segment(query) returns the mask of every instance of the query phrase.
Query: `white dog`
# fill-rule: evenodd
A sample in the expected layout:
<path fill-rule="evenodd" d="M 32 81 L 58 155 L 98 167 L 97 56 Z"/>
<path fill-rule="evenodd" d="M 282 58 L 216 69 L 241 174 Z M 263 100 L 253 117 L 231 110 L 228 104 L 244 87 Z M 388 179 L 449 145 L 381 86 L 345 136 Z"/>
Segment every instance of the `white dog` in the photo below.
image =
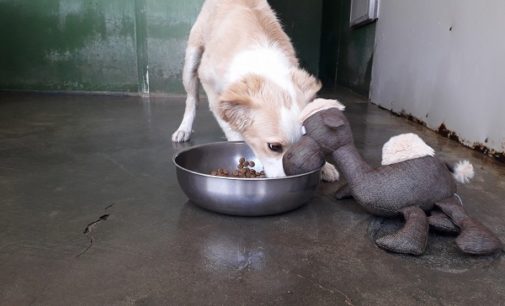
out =
<path fill-rule="evenodd" d="M 184 117 L 178 129 L 172 136 L 173 142 L 183 142 L 190 139 L 198 98 L 198 78 L 208 97 L 210 108 L 229 141 L 244 140 L 251 148 L 264 167 L 267 177 L 277 177 L 285 175 L 282 164 L 283 153 L 301 137 L 301 124 L 297 118 L 305 105 L 314 99 L 321 86 L 320 82 L 301 68 L 290 40 L 283 30 L 275 15 L 266 0 L 206 0 L 196 21 L 191 30 L 186 51 L 183 75 L 183 81 L 187 96 Z M 327 163 L 323 169 L 323 180 L 334 181 L 338 179 L 338 173 L 332 165 Z"/>

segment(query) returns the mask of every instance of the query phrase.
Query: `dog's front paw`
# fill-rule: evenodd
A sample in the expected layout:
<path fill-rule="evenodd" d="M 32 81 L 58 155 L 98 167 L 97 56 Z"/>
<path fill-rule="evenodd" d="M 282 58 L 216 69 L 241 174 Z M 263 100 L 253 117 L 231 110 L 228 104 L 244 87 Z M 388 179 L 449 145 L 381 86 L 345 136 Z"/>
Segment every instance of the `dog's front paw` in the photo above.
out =
<path fill-rule="evenodd" d="M 175 142 L 185 142 L 189 140 L 191 135 L 191 131 L 189 131 L 178 129 L 180 130 L 178 130 L 172 134 L 172 141 Z"/>
<path fill-rule="evenodd" d="M 323 165 L 322 170 L 322 180 L 328 182 L 333 182 L 338 181 L 339 177 L 339 173 L 335 167 L 331 164 L 327 162 Z"/>

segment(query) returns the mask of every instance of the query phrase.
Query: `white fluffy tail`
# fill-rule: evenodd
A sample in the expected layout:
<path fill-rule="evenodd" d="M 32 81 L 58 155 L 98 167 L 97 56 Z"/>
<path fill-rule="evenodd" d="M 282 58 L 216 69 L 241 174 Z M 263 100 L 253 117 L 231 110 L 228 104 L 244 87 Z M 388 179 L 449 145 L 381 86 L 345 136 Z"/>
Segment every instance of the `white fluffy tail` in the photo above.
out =
<path fill-rule="evenodd" d="M 473 166 L 469 161 L 465 160 L 461 161 L 459 161 L 454 167 L 452 173 L 453 173 L 453 177 L 459 182 L 464 184 L 469 182 L 474 176 L 474 170 Z"/>

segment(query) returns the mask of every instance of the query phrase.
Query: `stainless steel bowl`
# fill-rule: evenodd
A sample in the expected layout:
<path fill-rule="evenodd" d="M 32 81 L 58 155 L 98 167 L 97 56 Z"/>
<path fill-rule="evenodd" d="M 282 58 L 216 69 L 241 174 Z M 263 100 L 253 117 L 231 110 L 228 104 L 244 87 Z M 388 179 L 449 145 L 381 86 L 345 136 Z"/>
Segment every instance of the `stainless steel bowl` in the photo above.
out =
<path fill-rule="evenodd" d="M 252 151 L 244 142 L 220 142 L 192 147 L 175 155 L 173 160 L 176 167 L 178 182 L 182 189 L 191 201 L 201 207 L 209 210 L 230 215 L 251 216 L 271 215 L 289 211 L 297 208 L 311 200 L 320 182 L 320 169 L 300 175 L 277 178 L 242 178 L 220 177 L 210 175 L 211 171 L 220 168 L 232 170 L 236 168 L 240 158 L 244 157 L 248 160 L 253 160 L 256 164 L 255 169 L 259 171 L 263 168 L 259 160 L 257 160 Z"/>

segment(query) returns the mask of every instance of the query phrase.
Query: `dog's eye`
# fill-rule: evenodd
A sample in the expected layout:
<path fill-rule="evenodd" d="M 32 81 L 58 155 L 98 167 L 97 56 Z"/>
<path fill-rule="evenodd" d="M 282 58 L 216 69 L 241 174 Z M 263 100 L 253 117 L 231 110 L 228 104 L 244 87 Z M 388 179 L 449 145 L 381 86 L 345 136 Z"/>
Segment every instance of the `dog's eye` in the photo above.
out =
<path fill-rule="evenodd" d="M 268 143 L 268 146 L 271 151 L 279 153 L 282 153 L 283 149 L 281 144 L 277 143 Z"/>

